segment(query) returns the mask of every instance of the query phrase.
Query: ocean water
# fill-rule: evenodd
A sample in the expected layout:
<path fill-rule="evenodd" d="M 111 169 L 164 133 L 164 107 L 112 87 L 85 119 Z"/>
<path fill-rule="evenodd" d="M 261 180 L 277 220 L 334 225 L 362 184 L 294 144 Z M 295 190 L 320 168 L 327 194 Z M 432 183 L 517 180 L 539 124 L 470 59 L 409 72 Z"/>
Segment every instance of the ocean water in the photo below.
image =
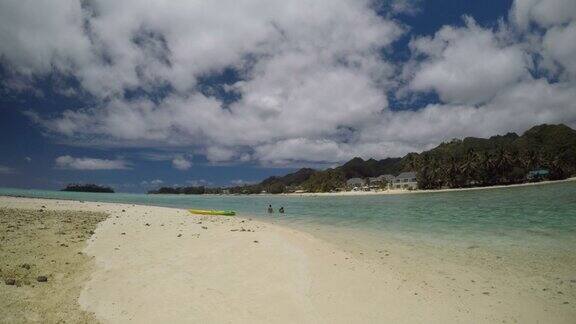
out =
<path fill-rule="evenodd" d="M 364 233 L 372 238 L 384 237 L 411 242 L 419 241 L 430 244 L 445 244 L 467 246 L 480 243 L 485 246 L 538 248 L 543 251 L 570 252 L 576 250 L 576 181 L 552 184 L 484 190 L 394 195 L 346 196 L 296 196 L 264 195 L 242 196 L 209 195 L 204 196 L 186 195 L 167 195 L 84 193 L 0 188 L 0 195 L 50 198 L 152 205 L 185 208 L 228 209 L 237 211 L 240 215 L 263 219 L 311 231 L 321 227 L 335 230 L 344 229 L 349 233 Z M 267 214 L 266 209 L 269 203 L 277 210 L 281 205 L 287 210 L 285 214 Z"/>

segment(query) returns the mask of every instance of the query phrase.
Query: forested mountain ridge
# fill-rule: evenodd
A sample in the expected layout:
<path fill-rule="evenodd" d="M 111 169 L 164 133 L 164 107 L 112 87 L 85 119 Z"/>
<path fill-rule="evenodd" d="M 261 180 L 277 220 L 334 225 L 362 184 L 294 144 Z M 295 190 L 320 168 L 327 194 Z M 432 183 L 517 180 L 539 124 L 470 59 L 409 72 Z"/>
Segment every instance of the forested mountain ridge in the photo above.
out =
<path fill-rule="evenodd" d="M 524 181 L 528 172 L 535 169 L 543 168 L 549 170 L 551 179 L 560 179 L 568 177 L 576 173 L 576 130 L 562 124 L 556 125 L 543 124 L 530 129 L 521 136 L 515 133 L 511 133 L 484 138 L 468 137 L 461 140 L 457 139 L 443 143 L 431 150 L 420 153 L 410 153 L 402 158 L 389 158 L 381 160 L 370 159 L 366 160 L 357 157 L 338 167 L 321 171 L 306 170 L 307 177 L 300 177 L 301 182 L 289 182 L 285 179 L 292 179 L 292 173 L 282 177 L 270 177 L 257 185 L 258 189 L 270 192 L 282 192 L 295 186 L 307 191 L 316 192 L 335 190 L 344 186 L 346 179 L 357 177 L 363 178 L 374 177 L 384 174 L 397 174 L 404 171 L 417 171 L 420 189 L 435 189 L 445 187 L 459 187 L 513 183 Z M 302 173 L 302 169 L 293 174 Z"/>
<path fill-rule="evenodd" d="M 561 179 L 566 178 L 576 173 L 576 131 L 565 125 L 548 125 L 544 124 L 532 128 L 520 136 L 514 133 L 509 133 L 503 136 L 494 136 L 487 139 L 471 137 L 442 144 L 435 148 L 417 155 L 407 163 L 414 170 L 418 171 L 419 187 L 423 189 L 435 189 L 444 187 L 453 188 L 461 187 L 518 183 L 526 180 L 526 175 L 530 170 L 543 169 L 549 170 L 549 179 Z"/>
<path fill-rule="evenodd" d="M 358 156 L 340 166 L 323 170 L 304 168 L 284 176 L 269 177 L 258 184 L 225 188 L 212 189 L 208 192 L 251 193 L 280 193 L 301 190 L 312 192 L 327 192 L 343 188 L 347 179 L 376 177 L 383 174 L 398 174 L 405 171 L 416 171 L 419 189 L 453 188 L 517 183 L 526 181 L 527 172 L 538 169 L 546 169 L 549 173 L 548 178 L 553 180 L 566 178 L 576 174 L 576 130 L 562 124 L 554 125 L 543 124 L 530 129 L 520 136 L 516 132 L 484 138 L 469 137 L 445 142 L 430 150 L 419 153 L 410 153 L 401 158 L 388 158 L 380 160 L 370 159 L 364 160 Z M 174 192 L 174 188 L 166 191 Z"/>

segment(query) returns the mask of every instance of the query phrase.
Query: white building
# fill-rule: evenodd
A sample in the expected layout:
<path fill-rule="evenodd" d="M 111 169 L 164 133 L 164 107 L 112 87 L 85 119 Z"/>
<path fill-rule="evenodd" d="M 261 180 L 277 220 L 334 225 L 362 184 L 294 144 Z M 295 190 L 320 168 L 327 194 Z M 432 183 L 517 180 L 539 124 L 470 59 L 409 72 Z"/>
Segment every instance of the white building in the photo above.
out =
<path fill-rule="evenodd" d="M 390 174 L 385 174 L 377 177 L 373 177 L 369 178 L 369 185 L 371 189 L 379 189 L 383 187 L 384 184 L 389 189 L 393 183 L 395 178 L 396 177 Z"/>
<path fill-rule="evenodd" d="M 388 174 L 381 175 L 377 177 L 372 177 L 367 179 L 357 178 L 351 178 L 346 181 L 346 189 L 356 191 L 361 190 L 365 191 L 383 189 L 396 189 L 413 190 L 418 189 L 417 176 L 417 172 L 404 172 L 396 176 Z"/>
<path fill-rule="evenodd" d="M 360 178 L 351 178 L 346 181 L 346 183 L 347 187 L 352 189 L 355 190 L 361 189 L 365 184 L 366 183 L 364 179 Z"/>
<path fill-rule="evenodd" d="M 393 188 L 396 189 L 416 189 L 418 188 L 417 177 L 417 173 L 415 172 L 403 172 L 396 176 L 393 182 Z"/>

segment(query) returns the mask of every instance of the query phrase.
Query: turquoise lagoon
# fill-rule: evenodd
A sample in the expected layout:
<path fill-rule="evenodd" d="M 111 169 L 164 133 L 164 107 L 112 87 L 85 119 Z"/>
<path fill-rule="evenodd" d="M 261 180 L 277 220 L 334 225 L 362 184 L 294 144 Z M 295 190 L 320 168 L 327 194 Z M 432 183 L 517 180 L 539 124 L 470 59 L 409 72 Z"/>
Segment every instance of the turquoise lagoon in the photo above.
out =
<path fill-rule="evenodd" d="M 354 237 L 363 233 L 372 239 L 383 238 L 438 245 L 467 246 L 478 244 L 497 247 L 524 247 L 537 248 L 542 251 L 569 252 L 576 248 L 576 181 L 551 184 L 481 190 L 389 195 L 349 196 L 302 196 L 268 195 L 237 196 L 225 195 L 155 195 L 116 193 L 112 194 L 96 193 L 86 193 L 0 188 L 1 195 L 50 198 L 149 205 L 184 208 L 223 209 L 235 210 L 242 216 L 251 217 L 295 227 L 313 232 L 320 228 L 349 234 Z M 282 205 L 286 210 L 286 214 L 266 214 L 266 208 L 271 203 L 276 210 Z"/>

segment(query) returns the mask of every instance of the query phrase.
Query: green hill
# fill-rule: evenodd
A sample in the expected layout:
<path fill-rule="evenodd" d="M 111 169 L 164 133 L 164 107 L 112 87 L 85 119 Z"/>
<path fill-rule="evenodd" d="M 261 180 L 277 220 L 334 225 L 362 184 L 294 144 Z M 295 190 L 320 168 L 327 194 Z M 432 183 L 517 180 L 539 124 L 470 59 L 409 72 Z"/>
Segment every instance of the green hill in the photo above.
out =
<path fill-rule="evenodd" d="M 320 171 L 309 169 L 303 169 L 283 177 L 270 177 L 258 185 L 258 191 L 278 192 L 280 187 L 274 184 L 279 180 L 285 185 L 282 192 L 293 187 L 313 192 L 324 192 L 344 187 L 346 180 L 355 177 L 363 178 L 374 177 L 384 174 L 397 174 L 404 171 L 418 171 L 419 187 L 429 189 L 483 186 L 524 182 L 529 171 L 542 168 L 550 171 L 549 179 L 562 179 L 576 174 L 576 131 L 563 124 L 555 125 L 543 124 L 530 129 L 521 136 L 511 133 L 484 138 L 467 137 L 462 140 L 458 139 L 443 143 L 427 152 L 408 154 L 402 158 L 389 158 L 381 160 L 370 159 L 366 160 L 356 157 L 339 167 Z M 306 177 L 298 177 L 299 181 L 293 181 L 289 184 L 281 179 L 292 178 L 294 174 L 301 174 L 305 170 Z"/>
<path fill-rule="evenodd" d="M 420 189 L 451 188 L 505 184 L 525 182 L 527 173 L 536 169 L 545 169 L 549 171 L 548 179 L 563 179 L 576 174 L 576 131 L 563 124 L 555 125 L 543 124 L 530 129 L 520 136 L 514 133 L 483 138 L 468 137 L 461 140 L 457 139 L 443 143 L 432 149 L 421 153 L 410 153 L 401 158 L 388 158 L 380 160 L 371 159 L 365 160 L 359 157 L 355 157 L 341 166 L 324 170 L 304 168 L 284 176 L 269 177 L 258 184 L 228 188 L 229 193 L 253 194 L 264 191 L 270 193 L 280 193 L 301 190 L 312 192 L 328 192 L 344 187 L 347 179 L 354 178 L 367 178 L 387 174 L 395 175 L 405 171 L 416 171 Z"/>
<path fill-rule="evenodd" d="M 527 172 L 537 169 L 550 170 L 549 179 L 563 179 L 576 173 L 576 131 L 565 125 L 548 125 L 544 124 L 532 128 L 520 136 L 514 133 L 509 133 L 503 136 L 494 136 L 488 139 L 474 138 L 467 138 L 444 143 L 433 149 L 419 154 L 415 162 L 415 168 L 418 172 L 419 187 L 428 189 L 491 185 L 517 183 L 525 181 Z"/>

